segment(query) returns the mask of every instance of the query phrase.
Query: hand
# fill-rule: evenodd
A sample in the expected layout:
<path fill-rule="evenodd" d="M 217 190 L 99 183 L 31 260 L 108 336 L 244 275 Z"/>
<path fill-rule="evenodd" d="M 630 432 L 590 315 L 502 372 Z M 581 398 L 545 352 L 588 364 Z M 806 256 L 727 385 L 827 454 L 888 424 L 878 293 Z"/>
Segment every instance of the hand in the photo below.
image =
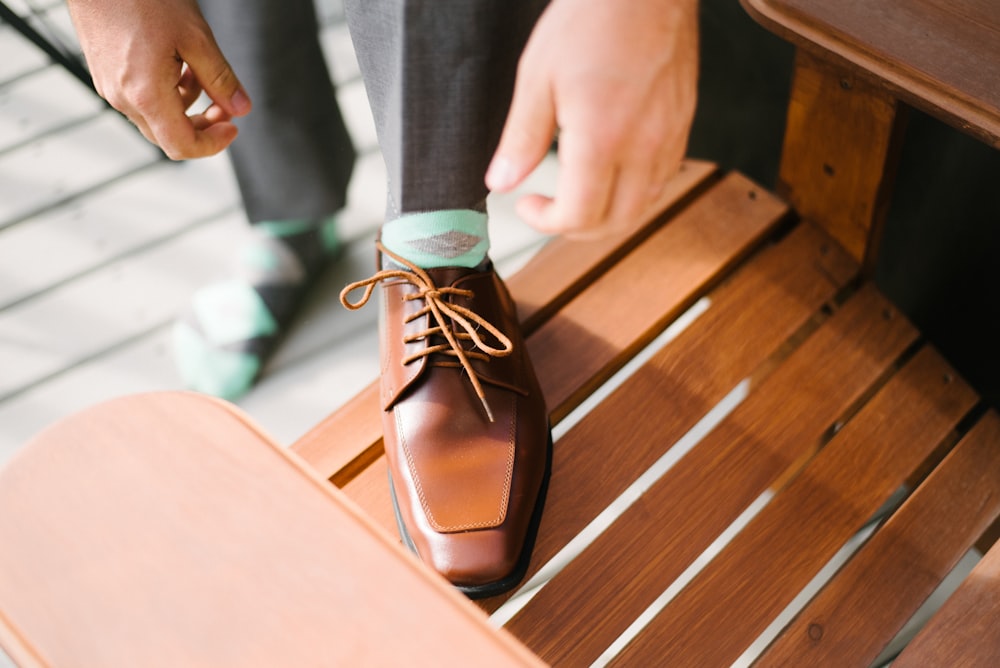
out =
<path fill-rule="evenodd" d="M 486 185 L 495 191 L 508 192 L 522 182 L 544 157 L 558 128 L 558 156 L 560 168 L 554 199 L 536 193 L 521 198 L 516 209 L 524 220 L 542 232 L 588 238 L 634 223 L 641 217 L 652 217 L 665 185 L 677 170 L 685 152 L 697 94 L 698 43 L 697 36 L 697 0 L 552 0 L 534 29 L 520 60 L 510 112 L 497 150 L 486 175 Z"/>
<path fill-rule="evenodd" d="M 217 153 L 230 144 L 237 134 L 231 118 L 249 113 L 250 101 L 231 68 L 220 51 L 208 26 L 201 14 L 196 0 L 68 0 L 69 10 L 99 94 L 134 123 L 146 138 L 159 146 L 173 159 L 195 158 Z M 204 90 L 213 103 L 203 112 L 188 115 L 187 111 Z"/>

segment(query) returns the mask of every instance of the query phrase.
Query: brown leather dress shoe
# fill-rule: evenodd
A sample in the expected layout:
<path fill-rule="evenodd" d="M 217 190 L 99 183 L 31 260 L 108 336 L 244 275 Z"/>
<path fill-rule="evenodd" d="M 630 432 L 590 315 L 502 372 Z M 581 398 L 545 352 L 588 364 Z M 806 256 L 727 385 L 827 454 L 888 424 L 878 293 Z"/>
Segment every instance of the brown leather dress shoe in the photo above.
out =
<path fill-rule="evenodd" d="M 379 250 L 407 269 L 383 269 L 370 278 L 347 286 L 340 297 L 347 308 L 358 309 L 367 302 L 376 284 L 382 282 L 381 345 L 383 429 L 394 506 L 402 540 L 427 563 L 473 599 L 496 595 L 515 587 L 524 577 L 540 519 L 551 465 L 551 440 L 544 400 L 522 340 L 512 299 L 490 263 L 476 269 L 460 268 L 421 269 L 388 252 L 379 243 Z M 346 299 L 350 291 L 365 287 L 363 298 L 353 303 Z"/>

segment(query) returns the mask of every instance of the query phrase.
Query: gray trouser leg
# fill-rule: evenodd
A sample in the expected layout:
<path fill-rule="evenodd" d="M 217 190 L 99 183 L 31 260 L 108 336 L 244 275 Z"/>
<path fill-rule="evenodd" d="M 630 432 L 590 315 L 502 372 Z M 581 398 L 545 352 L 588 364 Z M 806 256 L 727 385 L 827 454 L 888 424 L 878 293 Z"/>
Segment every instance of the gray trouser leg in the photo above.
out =
<path fill-rule="evenodd" d="M 221 48 L 250 95 L 254 106 L 250 115 L 236 120 L 240 132 L 229 151 L 249 221 L 324 217 L 342 208 L 356 155 L 336 101 L 333 87 L 319 44 L 313 0 L 198 0 Z"/>
<path fill-rule="evenodd" d="M 389 181 L 388 218 L 397 217 L 400 213 L 444 209 L 484 209 L 487 190 L 482 180 L 505 121 L 510 102 L 518 59 L 528 36 L 547 0 L 344 0 L 351 33 L 374 114 Z"/>

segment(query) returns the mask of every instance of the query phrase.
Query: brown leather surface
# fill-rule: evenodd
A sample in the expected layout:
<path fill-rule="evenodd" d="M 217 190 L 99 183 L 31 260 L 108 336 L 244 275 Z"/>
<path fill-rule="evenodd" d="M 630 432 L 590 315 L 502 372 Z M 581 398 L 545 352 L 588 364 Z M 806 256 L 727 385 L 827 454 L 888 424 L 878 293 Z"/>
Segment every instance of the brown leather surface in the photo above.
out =
<path fill-rule="evenodd" d="M 413 299 L 420 289 L 406 281 L 396 280 L 383 283 L 382 364 L 384 412 L 383 417 L 386 451 L 401 518 L 419 556 L 455 584 L 477 586 L 506 578 L 517 566 L 546 471 L 548 431 L 544 401 L 520 335 L 512 300 L 495 272 L 457 268 L 427 270 L 437 288 L 455 288 L 469 292 L 441 295 L 448 303 L 472 310 L 511 339 L 513 351 L 505 356 L 476 355 L 472 341 L 459 339 L 481 384 L 493 419 L 492 423 L 465 370 L 451 354 L 438 353 L 406 359 L 445 340 L 440 334 L 422 335 L 434 326 L 428 314 L 404 322 L 424 307 L 425 299 Z M 501 347 L 501 342 L 480 326 L 475 331 L 491 347 Z M 456 336 L 462 329 L 452 321 Z"/>

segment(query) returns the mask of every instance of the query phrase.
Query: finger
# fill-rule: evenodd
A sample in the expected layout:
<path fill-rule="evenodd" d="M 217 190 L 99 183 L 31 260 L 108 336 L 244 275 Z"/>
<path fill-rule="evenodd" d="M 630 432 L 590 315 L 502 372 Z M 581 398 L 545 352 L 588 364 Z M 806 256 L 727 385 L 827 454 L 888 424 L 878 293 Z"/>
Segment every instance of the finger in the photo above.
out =
<path fill-rule="evenodd" d="M 203 112 L 196 114 L 190 114 L 189 117 L 196 130 L 202 130 L 212 125 L 222 123 L 230 122 L 233 118 L 217 105 L 213 104 Z"/>
<path fill-rule="evenodd" d="M 578 133 L 568 130 L 560 136 L 559 156 L 560 170 L 557 182 L 555 197 L 549 202 L 544 203 L 534 200 L 538 210 L 532 211 L 531 204 L 525 204 L 528 223 L 544 233 L 557 234 L 586 232 L 599 227 L 605 222 L 611 195 L 614 190 L 617 169 L 613 158 L 603 154 L 585 133 Z"/>
<path fill-rule="evenodd" d="M 654 155 L 648 147 L 636 147 L 620 159 L 621 165 L 614 186 L 614 190 L 610 195 L 604 225 L 612 229 L 616 229 L 638 222 L 638 218 L 645 212 L 650 200 L 650 189 L 654 166 Z"/>
<path fill-rule="evenodd" d="M 155 136 L 150 129 L 149 126 L 141 116 L 137 115 L 127 115 L 122 112 L 128 121 L 134 125 L 145 138 L 153 144 L 157 144 Z"/>
<path fill-rule="evenodd" d="M 201 39 L 194 39 L 184 45 L 182 56 L 204 91 L 214 102 L 232 116 L 242 116 L 249 112 L 251 107 L 250 100 L 239 80 L 212 37 L 206 24 L 204 34 Z"/>
<path fill-rule="evenodd" d="M 235 137 L 237 133 L 235 126 L 226 121 L 211 123 L 205 114 L 195 115 L 197 122 L 187 115 L 180 95 L 173 88 L 168 93 L 156 97 L 155 106 L 145 110 L 143 115 L 156 142 L 171 159 L 177 160 L 203 157 L 216 154 L 225 148 Z"/>
<path fill-rule="evenodd" d="M 550 89 L 541 73 L 520 68 L 518 72 L 513 98 L 497 149 L 486 173 L 485 181 L 488 188 L 495 191 L 506 192 L 514 188 L 526 178 L 547 154 L 555 133 L 556 124 L 555 109 Z"/>
<path fill-rule="evenodd" d="M 662 200 L 668 190 L 668 185 L 679 171 L 685 155 L 687 146 L 686 141 L 686 129 L 679 131 L 675 131 L 672 136 L 667 138 L 657 152 L 657 158 L 653 170 L 653 174 L 649 188 L 649 198 L 652 205 L 656 206 L 662 204 Z"/>
<path fill-rule="evenodd" d="M 537 194 L 530 194 L 519 199 L 515 207 L 517 213 L 523 220 L 528 221 L 540 219 L 544 214 L 544 210 L 552 205 L 553 198 Z M 583 241 L 599 239 L 606 236 L 607 230 L 602 227 L 596 227 L 585 229 L 576 229 L 560 231 L 554 230 L 543 230 L 537 225 L 533 225 L 542 232 L 548 234 L 558 234 L 569 239 Z"/>
<path fill-rule="evenodd" d="M 185 66 L 177 86 L 178 91 L 181 96 L 184 108 L 187 109 L 199 98 L 202 92 L 202 88 L 192 70 Z"/>
<path fill-rule="evenodd" d="M 646 107 L 650 112 L 641 131 L 642 138 L 639 147 L 649 147 L 650 169 L 647 192 L 648 208 L 654 209 L 650 213 L 654 214 L 659 211 L 657 207 L 667 190 L 667 185 L 677 172 L 686 151 L 687 139 L 693 107 L 688 111 L 684 105 L 679 104 L 680 91 L 676 90 L 677 82 L 673 81 L 661 85 L 659 91 L 651 95 Z"/>

